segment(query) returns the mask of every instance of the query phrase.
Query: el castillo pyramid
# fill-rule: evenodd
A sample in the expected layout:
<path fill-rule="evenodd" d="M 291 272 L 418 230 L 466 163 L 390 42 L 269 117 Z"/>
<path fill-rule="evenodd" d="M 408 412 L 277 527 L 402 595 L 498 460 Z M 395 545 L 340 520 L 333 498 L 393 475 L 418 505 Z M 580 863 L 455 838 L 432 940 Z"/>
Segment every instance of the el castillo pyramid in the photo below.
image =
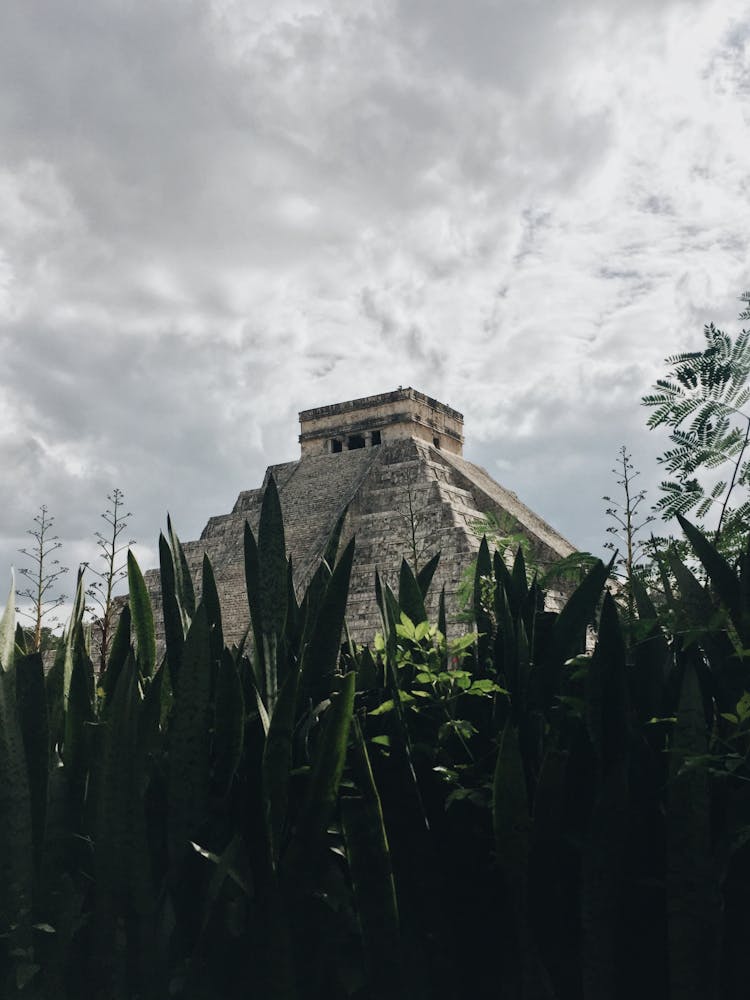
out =
<path fill-rule="evenodd" d="M 463 458 L 463 414 L 409 387 L 300 412 L 300 459 L 268 467 L 261 487 L 241 492 L 230 512 L 211 517 L 198 540 L 183 544 L 195 580 L 199 582 L 204 552 L 210 557 L 217 583 L 226 642 L 239 642 L 249 621 L 244 575 L 243 534 L 246 519 L 257 536 L 263 489 L 273 474 L 283 510 L 287 550 L 292 555 L 297 590 L 301 593 L 322 558 L 326 543 L 340 516 L 346 511 L 341 545 L 356 535 L 356 549 L 346 621 L 354 641 L 370 642 L 381 625 L 374 595 L 375 571 L 395 586 L 402 558 L 422 566 L 438 551 L 442 554 L 431 589 L 428 611 L 436 620 L 438 594 L 445 585 L 448 622 L 455 621 L 460 612 L 459 585 L 480 544 L 475 523 L 490 513 L 496 516 L 506 533 L 526 536 L 532 561 L 543 568 L 576 551 L 572 545 L 480 467 Z M 158 590 L 158 574 L 150 574 L 150 589 Z"/>

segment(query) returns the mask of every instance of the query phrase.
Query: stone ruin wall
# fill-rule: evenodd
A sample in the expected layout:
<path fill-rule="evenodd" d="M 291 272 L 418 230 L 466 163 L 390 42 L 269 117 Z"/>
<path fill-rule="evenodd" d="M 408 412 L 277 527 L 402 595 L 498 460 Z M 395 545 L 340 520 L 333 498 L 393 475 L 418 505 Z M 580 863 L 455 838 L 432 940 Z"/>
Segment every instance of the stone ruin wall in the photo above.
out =
<path fill-rule="evenodd" d="M 460 611 L 458 593 L 465 568 L 475 557 L 480 541 L 473 527 L 479 518 L 492 511 L 529 539 L 533 561 L 545 567 L 575 549 L 478 466 L 414 438 L 405 438 L 369 448 L 333 454 L 306 455 L 301 460 L 269 467 L 264 481 L 273 473 L 280 495 L 288 551 L 292 556 L 299 597 L 319 562 L 332 529 L 344 508 L 348 507 L 341 543 L 342 548 L 353 534 L 357 538 L 347 614 L 351 636 L 358 642 L 371 642 L 381 625 L 374 595 L 375 570 L 396 589 L 401 558 L 409 555 L 411 527 L 408 499 L 411 495 L 421 566 L 439 549 L 442 554 L 427 602 L 429 616 L 436 621 L 440 589 L 445 584 L 450 634 L 465 631 L 465 625 L 457 620 Z M 244 575 L 243 535 L 246 518 L 257 535 L 263 488 L 241 493 L 230 513 L 211 518 L 199 540 L 184 545 L 198 589 L 204 551 L 212 562 L 222 607 L 226 641 L 239 642 L 249 621 Z M 148 574 L 151 591 L 158 592 L 158 572 Z M 550 594 L 550 608 L 558 605 L 562 595 Z"/>
<path fill-rule="evenodd" d="M 454 454 L 461 455 L 463 446 L 463 415 L 444 404 L 409 387 L 378 395 L 303 411 L 299 414 L 301 432 L 299 437 L 302 457 L 331 453 L 338 447 L 339 451 L 348 450 L 348 442 L 353 438 L 361 438 L 360 448 L 414 438 Z"/>

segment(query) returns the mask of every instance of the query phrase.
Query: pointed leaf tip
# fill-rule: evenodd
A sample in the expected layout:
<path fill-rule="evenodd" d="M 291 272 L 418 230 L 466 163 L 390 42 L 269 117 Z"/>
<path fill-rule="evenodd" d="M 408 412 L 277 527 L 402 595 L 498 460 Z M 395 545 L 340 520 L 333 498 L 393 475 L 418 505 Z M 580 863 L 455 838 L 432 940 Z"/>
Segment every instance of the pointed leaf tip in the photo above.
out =
<path fill-rule="evenodd" d="M 0 669 L 7 672 L 12 665 L 15 642 L 15 605 L 16 595 L 15 572 L 11 567 L 11 584 L 8 598 L 0 622 Z"/>

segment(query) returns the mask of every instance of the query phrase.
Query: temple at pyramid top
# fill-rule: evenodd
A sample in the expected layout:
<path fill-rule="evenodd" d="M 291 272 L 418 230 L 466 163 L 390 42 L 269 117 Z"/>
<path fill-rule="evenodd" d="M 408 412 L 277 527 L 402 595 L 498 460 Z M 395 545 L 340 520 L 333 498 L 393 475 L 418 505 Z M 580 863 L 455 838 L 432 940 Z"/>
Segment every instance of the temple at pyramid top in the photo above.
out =
<path fill-rule="evenodd" d="M 416 438 L 440 450 L 459 456 L 463 454 L 463 415 L 445 404 L 410 387 L 400 388 L 393 391 L 305 410 L 299 413 L 301 456 L 307 456 L 337 453 L 371 447 L 408 438 Z"/>

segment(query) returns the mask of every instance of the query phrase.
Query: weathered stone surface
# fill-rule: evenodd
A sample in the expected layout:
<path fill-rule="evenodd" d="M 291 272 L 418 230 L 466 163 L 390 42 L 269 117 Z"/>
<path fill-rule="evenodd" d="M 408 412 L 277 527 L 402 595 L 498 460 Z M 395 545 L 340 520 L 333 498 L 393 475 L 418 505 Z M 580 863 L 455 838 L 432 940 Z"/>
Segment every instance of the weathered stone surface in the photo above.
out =
<path fill-rule="evenodd" d="M 463 415 L 437 400 L 410 387 L 400 388 L 391 392 L 357 399 L 303 411 L 299 414 L 301 431 L 299 438 L 302 456 L 333 453 L 411 438 L 415 438 L 454 454 L 461 455 L 463 444 Z"/>
<path fill-rule="evenodd" d="M 287 547 L 293 558 L 296 585 L 300 595 L 320 561 L 328 539 L 341 514 L 347 509 L 341 545 L 356 535 L 356 551 L 347 617 L 353 639 L 369 643 L 380 625 L 374 594 L 375 569 L 395 587 L 402 557 L 424 564 L 437 550 L 442 553 L 427 608 L 435 618 L 439 591 L 445 586 L 449 621 L 459 614 L 458 591 L 462 575 L 480 545 L 473 526 L 480 517 L 491 512 L 499 518 L 508 532 L 522 534 L 529 540 L 533 561 L 543 567 L 575 552 L 574 547 L 482 469 L 460 456 L 462 415 L 442 405 L 453 429 L 451 452 L 426 441 L 421 429 L 415 437 L 404 432 L 415 427 L 410 409 L 400 425 L 392 421 L 393 407 L 405 403 L 419 405 L 425 415 L 425 401 L 436 402 L 410 389 L 378 397 L 366 397 L 364 409 L 355 402 L 304 412 L 319 420 L 321 411 L 328 411 L 341 434 L 369 419 L 369 435 L 379 427 L 373 413 L 383 417 L 381 442 L 334 453 L 315 447 L 303 452 L 301 459 L 269 467 L 262 488 L 241 492 L 231 512 L 210 518 L 199 540 L 184 545 L 198 586 L 204 552 L 213 566 L 222 607 L 225 637 L 230 642 L 240 641 L 249 621 L 244 579 L 243 534 L 246 519 L 257 536 L 263 489 L 273 474 L 283 510 Z M 158 603 L 158 572 L 146 577 Z M 331 428 L 318 425 L 318 445 Z"/>

